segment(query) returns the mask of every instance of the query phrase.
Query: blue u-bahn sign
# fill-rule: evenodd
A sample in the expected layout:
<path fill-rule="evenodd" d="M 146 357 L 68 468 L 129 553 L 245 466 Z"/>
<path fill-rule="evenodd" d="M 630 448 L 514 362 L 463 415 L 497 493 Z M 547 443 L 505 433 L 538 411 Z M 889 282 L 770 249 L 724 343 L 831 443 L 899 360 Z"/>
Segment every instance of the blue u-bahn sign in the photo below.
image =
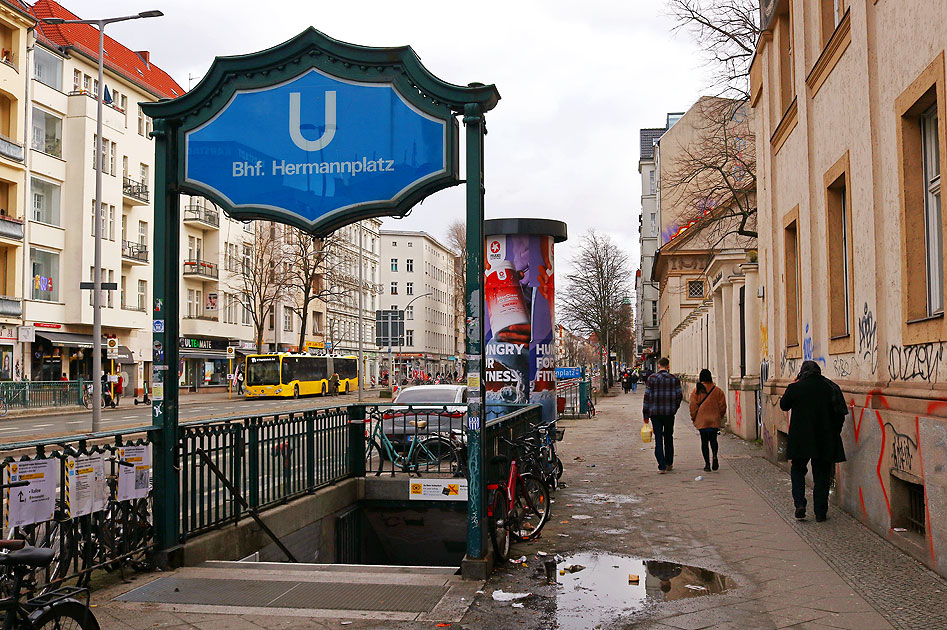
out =
<path fill-rule="evenodd" d="M 490 110 L 499 98 L 494 86 L 457 86 L 441 81 L 424 68 L 410 47 L 372 48 L 343 43 L 310 29 L 290 41 L 261 53 L 216 59 L 206 77 L 196 88 L 176 100 L 142 105 L 149 115 L 175 123 L 174 141 L 182 157 L 175 165 L 179 191 L 205 196 L 223 207 L 230 216 L 243 220 L 262 218 L 293 224 L 320 236 L 359 219 L 375 216 L 404 216 L 417 202 L 436 191 L 459 183 L 457 118 L 471 102 Z"/>
<path fill-rule="evenodd" d="M 413 107 L 391 84 L 365 83 L 341 80 L 311 68 L 291 80 L 267 88 L 237 91 L 217 116 L 185 134 L 186 184 L 227 201 L 232 210 L 266 209 L 293 222 L 311 226 L 362 207 L 395 202 L 400 196 L 425 182 L 452 175 L 448 149 L 457 127 L 453 120 L 444 121 Z"/>

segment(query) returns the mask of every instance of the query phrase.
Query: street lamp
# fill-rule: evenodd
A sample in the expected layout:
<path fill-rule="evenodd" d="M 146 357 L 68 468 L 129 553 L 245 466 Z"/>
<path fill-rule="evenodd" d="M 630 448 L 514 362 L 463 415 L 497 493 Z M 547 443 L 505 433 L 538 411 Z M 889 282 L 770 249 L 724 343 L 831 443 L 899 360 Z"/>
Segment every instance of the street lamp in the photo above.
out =
<path fill-rule="evenodd" d="M 406 312 L 413 302 L 421 298 L 426 297 L 433 295 L 433 292 L 428 292 L 417 296 L 411 299 L 406 305 L 404 310 Z M 403 345 L 404 334 L 399 336 L 399 350 L 397 360 L 400 365 L 401 354 Z"/>
<path fill-rule="evenodd" d="M 61 18 L 48 18 L 41 20 L 47 24 L 86 24 L 98 26 L 99 34 L 98 65 L 98 84 L 97 105 L 95 165 L 96 170 L 95 195 L 96 213 L 94 219 L 93 317 L 93 372 L 92 433 L 101 431 L 101 415 L 102 383 L 99 375 L 102 370 L 101 359 L 101 234 L 102 199 L 102 158 L 104 85 L 104 31 L 106 26 L 112 23 L 143 18 L 161 17 L 163 13 L 159 10 L 147 10 L 134 15 L 119 17 L 88 20 L 68 20 Z"/>

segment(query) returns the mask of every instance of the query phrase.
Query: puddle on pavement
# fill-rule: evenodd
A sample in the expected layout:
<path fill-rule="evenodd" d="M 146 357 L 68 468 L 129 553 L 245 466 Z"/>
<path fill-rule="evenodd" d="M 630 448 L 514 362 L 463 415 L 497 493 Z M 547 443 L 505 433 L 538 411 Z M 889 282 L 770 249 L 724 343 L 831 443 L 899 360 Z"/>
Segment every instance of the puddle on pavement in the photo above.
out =
<path fill-rule="evenodd" d="M 556 620 L 559 630 L 585 630 L 613 617 L 618 613 L 630 613 L 655 603 L 717 594 L 737 587 L 736 583 L 725 575 L 699 567 L 619 555 L 594 553 L 578 553 L 564 558 L 557 566 Z M 559 570 L 571 565 L 583 565 L 585 569 L 572 573 L 568 571 L 559 576 Z M 632 583 L 629 576 L 638 576 L 638 583 Z"/>

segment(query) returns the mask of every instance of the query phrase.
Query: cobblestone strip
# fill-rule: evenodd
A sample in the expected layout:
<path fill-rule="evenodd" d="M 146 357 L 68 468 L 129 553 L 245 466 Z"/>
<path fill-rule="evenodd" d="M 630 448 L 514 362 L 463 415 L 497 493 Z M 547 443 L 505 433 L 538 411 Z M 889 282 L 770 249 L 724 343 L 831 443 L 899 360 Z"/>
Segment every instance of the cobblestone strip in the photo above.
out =
<path fill-rule="evenodd" d="M 829 522 L 816 524 L 814 520 L 797 521 L 793 518 L 788 475 L 762 457 L 730 460 L 732 467 L 789 525 L 805 541 L 857 592 L 895 627 L 904 630 L 939 628 L 947 628 L 947 581 L 870 530 L 848 514 L 838 509 L 831 509 Z"/>

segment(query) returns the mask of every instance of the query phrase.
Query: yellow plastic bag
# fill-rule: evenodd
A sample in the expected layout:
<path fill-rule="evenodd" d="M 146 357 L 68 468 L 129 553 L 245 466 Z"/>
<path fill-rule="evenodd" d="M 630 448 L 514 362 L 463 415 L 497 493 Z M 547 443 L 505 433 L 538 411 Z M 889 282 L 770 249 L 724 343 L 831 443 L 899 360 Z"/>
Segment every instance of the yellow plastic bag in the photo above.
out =
<path fill-rule="evenodd" d="M 651 443 L 653 435 L 653 431 L 650 423 L 644 423 L 641 429 L 641 439 L 643 443 Z"/>

